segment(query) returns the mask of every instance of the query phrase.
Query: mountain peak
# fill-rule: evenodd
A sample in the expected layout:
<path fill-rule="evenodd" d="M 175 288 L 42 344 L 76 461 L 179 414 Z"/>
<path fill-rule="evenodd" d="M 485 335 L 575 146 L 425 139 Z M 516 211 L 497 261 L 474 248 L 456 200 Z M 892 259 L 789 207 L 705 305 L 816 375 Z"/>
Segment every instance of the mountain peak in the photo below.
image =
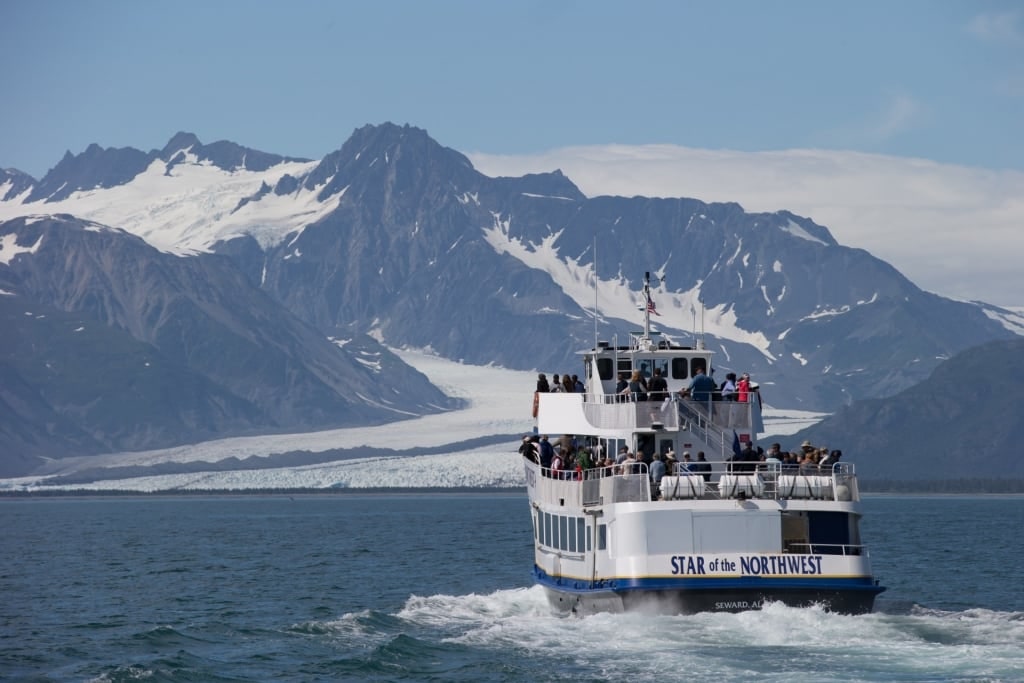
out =
<path fill-rule="evenodd" d="M 377 125 L 369 124 L 356 129 L 340 149 L 327 155 L 305 181 L 307 190 L 326 185 L 320 193 L 321 201 L 347 187 L 354 177 L 367 177 L 366 170 L 373 175 L 394 172 L 384 170 L 396 164 L 404 168 L 411 162 L 417 167 L 416 175 L 426 175 L 431 168 L 444 167 L 449 175 L 458 169 L 475 170 L 467 157 L 456 150 L 443 146 L 430 137 L 426 130 L 407 124 L 400 126 L 390 122 Z"/>
<path fill-rule="evenodd" d="M 201 143 L 198 137 L 194 134 L 189 132 L 179 131 L 172 137 L 161 151 L 159 156 L 163 159 L 168 160 L 171 155 L 179 151 L 186 150 L 193 147 L 201 147 Z"/>
<path fill-rule="evenodd" d="M 93 142 L 81 154 L 73 155 L 69 150 L 62 159 L 33 189 L 26 202 L 40 201 L 55 202 L 66 198 L 77 191 L 99 188 L 108 188 L 127 183 L 147 168 L 151 160 L 151 155 L 130 147 L 120 148 L 104 148 Z"/>

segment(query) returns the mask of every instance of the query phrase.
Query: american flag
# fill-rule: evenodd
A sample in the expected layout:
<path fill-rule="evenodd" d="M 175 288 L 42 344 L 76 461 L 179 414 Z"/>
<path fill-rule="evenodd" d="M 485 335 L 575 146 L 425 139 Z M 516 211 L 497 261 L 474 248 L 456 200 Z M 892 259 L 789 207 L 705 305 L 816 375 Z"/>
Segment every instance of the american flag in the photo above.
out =
<path fill-rule="evenodd" d="M 647 299 L 647 312 L 656 315 L 661 315 L 657 311 L 654 302 L 649 296 Z"/>

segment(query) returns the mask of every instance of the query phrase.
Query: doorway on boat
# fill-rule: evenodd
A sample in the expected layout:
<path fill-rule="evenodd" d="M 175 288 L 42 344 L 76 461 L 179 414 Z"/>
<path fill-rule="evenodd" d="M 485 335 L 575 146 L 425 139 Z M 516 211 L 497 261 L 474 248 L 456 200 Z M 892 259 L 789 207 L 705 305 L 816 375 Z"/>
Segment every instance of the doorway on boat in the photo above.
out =
<path fill-rule="evenodd" d="M 649 464 L 653 459 L 653 455 L 657 452 L 656 435 L 647 433 L 641 433 L 636 435 L 636 451 L 637 459 Z"/>
<path fill-rule="evenodd" d="M 858 518 L 853 513 L 819 510 L 809 511 L 781 511 L 782 521 L 781 527 L 783 552 L 808 553 L 827 555 L 857 555 L 861 554 Z"/>

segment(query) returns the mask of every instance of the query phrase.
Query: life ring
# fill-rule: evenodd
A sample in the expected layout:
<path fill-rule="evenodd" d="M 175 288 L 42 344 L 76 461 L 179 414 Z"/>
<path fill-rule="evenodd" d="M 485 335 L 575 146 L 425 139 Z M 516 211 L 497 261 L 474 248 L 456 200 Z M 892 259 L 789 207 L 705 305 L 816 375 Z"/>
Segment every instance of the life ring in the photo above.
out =
<path fill-rule="evenodd" d="M 532 415 L 535 419 L 538 415 L 539 407 L 539 392 L 535 391 L 533 399 Z"/>

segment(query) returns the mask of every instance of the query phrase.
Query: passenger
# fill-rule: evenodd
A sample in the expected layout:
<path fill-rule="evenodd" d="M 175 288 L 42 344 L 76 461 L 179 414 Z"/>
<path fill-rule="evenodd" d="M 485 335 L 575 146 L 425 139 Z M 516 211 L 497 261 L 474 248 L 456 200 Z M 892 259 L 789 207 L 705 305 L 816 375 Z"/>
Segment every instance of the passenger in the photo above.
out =
<path fill-rule="evenodd" d="M 799 474 L 804 475 L 811 475 L 818 473 L 817 451 L 806 451 L 800 463 L 799 470 Z"/>
<path fill-rule="evenodd" d="M 620 372 L 618 381 L 616 387 L 617 401 L 626 401 L 625 397 L 628 393 L 629 385 L 627 378 L 627 374 L 623 372 Z"/>
<path fill-rule="evenodd" d="M 601 463 L 602 470 L 601 471 L 601 476 L 605 477 L 612 476 L 615 470 L 616 465 L 614 460 L 607 456 Z"/>
<path fill-rule="evenodd" d="M 542 468 L 550 468 L 554 455 L 554 449 L 549 441 L 549 437 L 546 435 L 542 435 L 540 441 L 539 440 L 540 462 Z"/>
<path fill-rule="evenodd" d="M 748 402 L 750 397 L 750 381 L 748 373 L 743 373 L 736 386 L 737 401 L 742 402 Z"/>
<path fill-rule="evenodd" d="M 632 452 L 627 452 L 627 457 L 621 462 L 620 467 L 621 473 L 626 474 L 631 474 L 637 471 L 636 469 L 638 461 Z"/>
<path fill-rule="evenodd" d="M 572 380 L 574 387 L 574 393 L 585 393 L 585 387 L 583 383 L 579 379 L 576 374 L 572 375 Z"/>
<path fill-rule="evenodd" d="M 680 392 L 683 397 L 688 397 L 699 403 L 707 403 L 711 400 L 712 394 L 716 388 L 714 381 L 699 368 L 697 372 L 692 379 L 688 387 Z"/>
<path fill-rule="evenodd" d="M 733 472 L 744 473 L 754 472 L 757 470 L 758 456 L 754 450 L 752 442 L 748 441 L 744 443 L 740 453 L 733 456 L 730 460 L 731 465 L 729 469 Z"/>
<path fill-rule="evenodd" d="M 653 376 L 650 382 L 650 400 L 655 401 L 663 401 L 668 395 L 668 387 L 666 379 L 662 375 L 660 368 L 655 368 L 653 372 Z"/>
<path fill-rule="evenodd" d="M 615 464 L 620 465 L 628 458 L 632 457 L 629 451 L 628 446 L 624 445 L 619 448 L 618 456 L 616 457 Z"/>
<path fill-rule="evenodd" d="M 558 374 L 554 374 L 552 379 L 551 392 L 556 393 L 560 393 L 564 391 L 563 385 Z"/>
<path fill-rule="evenodd" d="M 522 443 L 518 450 L 521 455 L 531 461 L 540 464 L 543 468 L 544 466 L 540 460 L 539 461 L 537 450 L 529 435 L 524 435 Z"/>
<path fill-rule="evenodd" d="M 562 452 L 560 447 L 555 449 L 551 464 L 551 469 L 552 477 L 558 479 L 563 479 L 564 477 L 565 463 Z"/>
<path fill-rule="evenodd" d="M 574 480 L 580 480 L 582 477 L 582 469 L 578 458 L 578 454 L 571 452 L 567 454 L 565 465 L 566 474 L 565 479 Z"/>
<path fill-rule="evenodd" d="M 639 370 L 635 370 L 632 374 L 627 386 L 626 394 L 630 395 L 633 401 L 647 401 L 647 389 L 646 384 Z"/>
<path fill-rule="evenodd" d="M 809 440 L 805 440 L 801 445 L 801 449 L 798 455 L 798 463 L 802 461 L 805 455 L 809 452 L 817 450 Z"/>
<path fill-rule="evenodd" d="M 653 461 L 653 456 L 648 456 L 647 452 L 643 449 L 638 449 L 636 453 L 637 466 L 633 468 L 636 473 L 640 473 L 644 468 L 639 465 L 646 465 L 648 468 Z"/>
<path fill-rule="evenodd" d="M 563 391 L 566 393 L 576 393 L 575 382 L 572 377 L 568 374 L 563 374 Z"/>
<path fill-rule="evenodd" d="M 736 374 L 732 372 L 726 374 L 726 379 L 721 386 L 721 397 L 723 401 L 736 401 L 737 396 L 736 395 Z"/>
<path fill-rule="evenodd" d="M 695 465 L 691 459 L 691 453 L 688 451 L 684 451 L 682 461 L 677 468 L 677 472 L 681 475 L 695 473 L 694 467 Z"/>
<path fill-rule="evenodd" d="M 550 386 L 546 377 L 545 373 L 539 373 L 536 391 L 542 393 L 550 393 Z"/>
<path fill-rule="evenodd" d="M 696 462 L 691 466 L 694 472 L 700 473 L 706 482 L 710 481 L 712 471 L 712 467 L 710 463 L 706 461 L 704 451 L 698 451 Z"/>
<path fill-rule="evenodd" d="M 581 468 L 581 469 L 586 470 L 592 469 L 594 465 L 589 450 L 585 448 L 579 450 L 577 456 L 577 462 Z"/>
<path fill-rule="evenodd" d="M 836 451 L 826 451 L 819 459 L 819 470 L 824 473 L 831 470 L 832 454 Z"/>
<path fill-rule="evenodd" d="M 652 499 L 657 499 L 660 491 L 660 484 L 662 479 L 666 473 L 666 466 L 662 454 L 656 454 L 650 466 L 649 475 L 652 486 Z"/>
<path fill-rule="evenodd" d="M 666 466 L 666 473 L 672 475 L 677 474 L 677 459 L 674 450 L 670 447 L 664 454 L 664 459 Z"/>

